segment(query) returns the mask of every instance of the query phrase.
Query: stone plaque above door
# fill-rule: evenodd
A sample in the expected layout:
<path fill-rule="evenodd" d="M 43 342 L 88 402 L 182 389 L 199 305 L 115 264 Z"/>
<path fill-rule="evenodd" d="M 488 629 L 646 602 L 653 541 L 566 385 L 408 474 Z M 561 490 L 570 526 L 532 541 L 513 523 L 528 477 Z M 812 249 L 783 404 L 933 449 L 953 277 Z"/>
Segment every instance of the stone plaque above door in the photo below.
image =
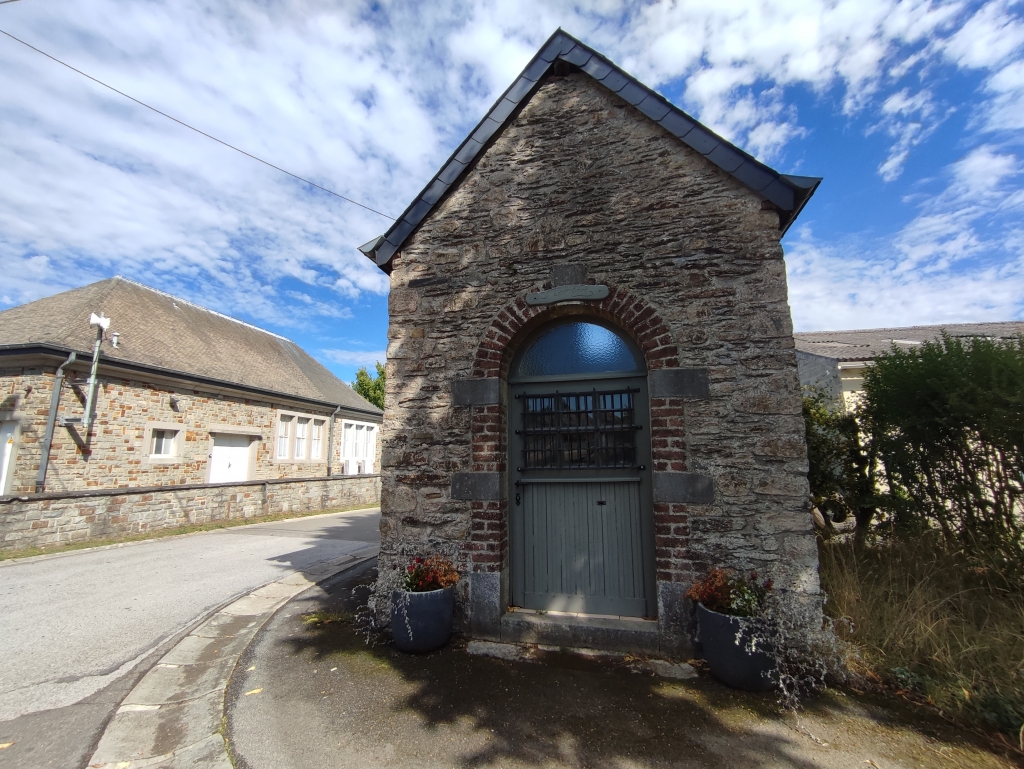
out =
<path fill-rule="evenodd" d="M 577 284 L 575 285 L 566 285 L 539 292 L 528 293 L 525 298 L 527 304 L 533 306 L 549 304 L 565 301 L 598 301 L 606 298 L 609 294 L 609 288 L 604 285 L 595 285 Z"/>

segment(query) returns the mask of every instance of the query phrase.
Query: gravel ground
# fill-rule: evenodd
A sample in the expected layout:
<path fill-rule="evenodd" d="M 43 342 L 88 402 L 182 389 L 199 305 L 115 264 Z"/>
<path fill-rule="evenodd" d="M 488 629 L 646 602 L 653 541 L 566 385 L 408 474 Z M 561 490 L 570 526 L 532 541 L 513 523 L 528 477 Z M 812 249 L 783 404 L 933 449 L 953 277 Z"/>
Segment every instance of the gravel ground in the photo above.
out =
<path fill-rule="evenodd" d="M 372 562 L 361 572 L 347 573 L 334 582 L 312 588 L 284 607 L 265 627 L 243 657 L 229 686 L 227 700 L 229 742 L 239 769 L 319 769 L 324 766 L 369 769 L 508 767 L 651 769 L 658 767 L 856 767 L 883 769 L 921 767 L 994 769 L 1016 765 L 983 743 L 916 708 L 899 703 L 830 693 L 812 702 L 797 716 L 777 712 L 772 697 L 733 691 L 706 677 L 680 683 L 630 671 L 629 666 L 555 654 L 540 662 L 512 662 L 467 654 L 459 642 L 425 656 L 407 656 L 388 646 L 371 646 L 344 618 L 316 626 L 303 620 L 310 612 L 350 613 L 368 596 Z"/>

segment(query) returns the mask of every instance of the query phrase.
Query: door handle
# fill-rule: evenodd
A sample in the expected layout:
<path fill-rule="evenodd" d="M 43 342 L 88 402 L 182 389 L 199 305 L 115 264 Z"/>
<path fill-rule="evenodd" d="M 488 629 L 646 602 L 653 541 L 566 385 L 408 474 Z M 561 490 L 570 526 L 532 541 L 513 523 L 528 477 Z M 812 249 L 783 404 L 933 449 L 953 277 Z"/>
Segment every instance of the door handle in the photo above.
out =
<path fill-rule="evenodd" d="M 521 502 L 521 493 L 516 493 L 515 496 L 515 502 L 516 506 L 520 506 Z"/>
<path fill-rule="evenodd" d="M 604 506 L 608 503 L 604 500 L 598 500 L 597 502 L 596 500 L 596 505 L 600 506 Z"/>

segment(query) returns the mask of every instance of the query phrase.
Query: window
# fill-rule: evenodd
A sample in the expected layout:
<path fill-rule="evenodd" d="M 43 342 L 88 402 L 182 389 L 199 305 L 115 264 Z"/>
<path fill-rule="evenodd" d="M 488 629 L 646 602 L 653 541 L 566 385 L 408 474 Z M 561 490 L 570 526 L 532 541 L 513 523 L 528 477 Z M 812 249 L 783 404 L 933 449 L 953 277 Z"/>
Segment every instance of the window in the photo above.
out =
<path fill-rule="evenodd" d="M 354 447 L 355 425 L 350 423 L 345 423 L 343 429 L 343 437 L 342 456 L 346 458 L 354 456 Z"/>
<path fill-rule="evenodd" d="M 277 455 L 278 459 L 287 459 L 290 455 L 290 449 L 291 425 L 293 420 L 292 416 L 281 415 L 279 420 L 279 424 L 277 440 Z"/>
<path fill-rule="evenodd" d="M 528 469 L 606 468 L 633 468 L 637 457 L 634 389 L 601 392 L 596 390 L 588 392 L 524 395 L 522 415 L 522 443 L 523 466 Z"/>
<path fill-rule="evenodd" d="M 374 463 L 376 451 L 376 426 L 371 424 L 345 422 L 342 429 L 342 461 L 345 474 L 368 474 L 374 472 Z"/>
<path fill-rule="evenodd" d="M 276 461 L 307 462 L 323 461 L 325 457 L 325 445 L 327 438 L 327 419 L 316 415 L 290 412 L 278 412 L 277 442 L 275 454 Z"/>
<path fill-rule="evenodd" d="M 175 447 L 177 431 L 165 429 L 152 429 L 151 450 L 151 455 L 159 457 L 167 457 L 176 455 Z"/>
<path fill-rule="evenodd" d="M 325 424 L 325 420 L 313 420 L 310 449 L 310 459 L 317 460 L 322 459 L 322 440 L 323 428 Z"/>
<path fill-rule="evenodd" d="M 585 374 L 610 374 L 620 372 L 643 372 L 645 367 L 642 358 L 634 345 L 615 330 L 592 322 L 570 321 L 555 324 L 543 330 L 530 342 L 513 367 L 514 379 Z"/>
<path fill-rule="evenodd" d="M 299 417 L 296 421 L 294 448 L 294 458 L 300 460 L 306 458 L 307 442 L 307 432 L 310 420 L 309 418 Z"/>
<path fill-rule="evenodd" d="M 146 424 L 144 433 L 139 450 L 145 454 L 145 461 L 152 464 L 175 464 L 181 462 L 184 452 L 184 431 L 181 424 L 175 423 L 150 422 Z"/>

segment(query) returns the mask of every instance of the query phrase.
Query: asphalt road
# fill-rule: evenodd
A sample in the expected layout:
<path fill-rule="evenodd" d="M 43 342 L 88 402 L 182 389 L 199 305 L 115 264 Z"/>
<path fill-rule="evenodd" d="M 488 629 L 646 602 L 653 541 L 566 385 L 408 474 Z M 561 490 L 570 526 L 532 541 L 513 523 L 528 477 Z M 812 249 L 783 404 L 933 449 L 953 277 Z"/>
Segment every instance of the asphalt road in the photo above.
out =
<path fill-rule="evenodd" d="M 0 767 L 84 767 L 107 720 L 138 678 L 180 634 L 217 607 L 264 584 L 314 564 L 379 542 L 379 510 L 368 510 L 248 526 L 114 547 L 0 563 L 0 743 L 15 743 L 0 752 Z"/>

